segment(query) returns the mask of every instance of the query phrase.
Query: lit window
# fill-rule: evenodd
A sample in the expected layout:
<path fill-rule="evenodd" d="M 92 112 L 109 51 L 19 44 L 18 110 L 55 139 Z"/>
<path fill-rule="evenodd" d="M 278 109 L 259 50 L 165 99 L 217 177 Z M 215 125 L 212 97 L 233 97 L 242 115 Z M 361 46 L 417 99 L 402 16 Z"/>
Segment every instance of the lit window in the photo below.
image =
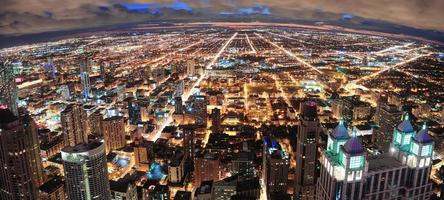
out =
<path fill-rule="evenodd" d="M 423 146 L 421 152 L 421 156 L 429 156 L 431 151 L 431 145 L 425 145 L 427 146 Z"/>
<path fill-rule="evenodd" d="M 361 167 L 361 164 L 362 160 L 361 156 L 354 156 L 356 157 L 351 157 L 350 160 L 350 168 L 352 168 L 352 169 Z"/>
<path fill-rule="evenodd" d="M 406 135 L 403 140 L 403 145 L 408 144 L 410 144 L 411 138 L 411 136 L 410 135 Z"/>
<path fill-rule="evenodd" d="M 415 143 L 413 143 L 412 149 L 412 153 L 416 155 L 419 155 L 419 145 Z"/>

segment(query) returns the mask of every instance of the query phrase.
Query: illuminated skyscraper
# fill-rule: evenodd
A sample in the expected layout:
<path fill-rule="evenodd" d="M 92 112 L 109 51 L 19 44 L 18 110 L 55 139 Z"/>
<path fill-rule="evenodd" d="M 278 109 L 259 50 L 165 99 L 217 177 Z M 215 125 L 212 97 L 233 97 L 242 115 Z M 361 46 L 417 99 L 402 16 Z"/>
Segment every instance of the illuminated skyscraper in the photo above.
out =
<path fill-rule="evenodd" d="M 220 133 L 222 131 L 221 124 L 221 116 L 220 109 L 216 108 L 215 107 L 212 111 L 211 115 L 212 125 L 212 132 L 215 133 Z"/>
<path fill-rule="evenodd" d="M 317 114 L 317 106 L 315 102 L 310 101 L 303 103 L 301 107 L 298 131 L 297 136 L 296 158 L 297 164 L 296 162 L 295 185 L 295 199 L 315 199 L 316 170 L 317 150 L 317 144 L 319 136 L 320 130 L 321 132 L 320 123 Z"/>
<path fill-rule="evenodd" d="M 89 143 L 82 143 L 75 146 L 69 146 L 62 149 L 61 154 L 63 162 L 66 187 L 66 191 L 68 195 L 68 199 L 111 199 L 109 182 L 108 178 L 107 163 L 105 151 L 105 143 L 98 141 L 94 141 Z"/>
<path fill-rule="evenodd" d="M 281 148 L 280 144 L 275 140 L 270 138 L 264 138 L 263 155 L 263 167 L 262 165 L 263 173 L 263 178 L 266 185 L 267 194 L 269 195 L 268 198 L 274 199 L 273 196 L 278 195 L 284 194 L 287 192 L 288 184 L 287 185 L 288 180 L 289 158 L 288 154 L 285 150 Z"/>
<path fill-rule="evenodd" d="M 43 180 L 39 143 L 37 136 L 37 130 L 34 122 L 26 112 L 22 112 L 19 117 L 15 116 L 9 109 L 2 109 L 0 111 L 0 169 L 0 199 L 4 200 L 27 199 L 38 199 L 38 188 Z"/>
<path fill-rule="evenodd" d="M 129 123 L 133 125 L 137 125 L 140 121 L 141 123 L 141 115 L 140 106 L 139 106 L 137 101 L 132 97 L 131 97 L 127 99 L 128 109 L 128 111 Z"/>
<path fill-rule="evenodd" d="M 63 131 L 65 145 L 74 146 L 77 144 L 87 142 L 88 138 L 87 137 L 86 126 L 87 114 L 85 110 L 78 104 L 69 104 L 61 113 L 61 124 Z"/>
<path fill-rule="evenodd" d="M 350 138 L 347 133 L 347 129 L 340 123 L 333 132 L 329 134 L 327 148 L 322 154 L 320 159 L 321 163 L 321 172 L 317 184 L 317 199 L 322 200 L 347 199 L 430 199 L 431 195 L 432 184 L 429 179 L 431 170 L 432 156 L 434 141 L 428 133 L 426 126 L 416 133 L 406 115 L 403 120 L 394 130 L 394 138 L 391 145 L 389 153 L 381 155 L 371 156 L 367 156 L 358 138 L 354 135 Z"/>
<path fill-rule="evenodd" d="M 183 114 L 183 106 L 184 108 L 182 98 L 179 96 L 177 97 L 175 97 L 175 114 Z"/>
<path fill-rule="evenodd" d="M 106 145 L 106 152 L 108 153 L 113 150 L 119 149 L 125 147 L 126 143 L 125 134 L 125 124 L 123 116 L 114 116 L 103 119 L 102 123 L 103 131 L 102 130 Z"/>
<path fill-rule="evenodd" d="M 82 86 L 82 96 L 85 98 L 89 98 L 90 96 L 91 89 L 90 82 L 88 60 L 82 60 L 81 64 L 80 65 L 80 78 Z"/>
<path fill-rule="evenodd" d="M 193 96 L 192 96 L 188 106 L 187 108 L 187 112 L 193 115 L 195 119 L 195 124 L 198 126 L 202 126 L 206 127 L 207 125 L 207 106 L 208 102 L 207 101 L 206 96 L 200 95 L 195 95 Z"/>
<path fill-rule="evenodd" d="M 9 61 L 1 61 L 0 64 L 0 107 L 4 108 L 8 108 L 14 115 L 18 116 L 18 90 L 16 85 L 14 71 L 12 63 Z"/>

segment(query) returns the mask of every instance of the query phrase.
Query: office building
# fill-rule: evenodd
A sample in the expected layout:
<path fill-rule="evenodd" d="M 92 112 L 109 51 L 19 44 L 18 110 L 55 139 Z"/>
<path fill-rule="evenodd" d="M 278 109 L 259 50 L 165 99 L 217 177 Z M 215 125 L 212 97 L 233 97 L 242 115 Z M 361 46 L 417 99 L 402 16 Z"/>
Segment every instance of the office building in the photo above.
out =
<path fill-rule="evenodd" d="M 88 116 L 88 122 L 90 133 L 94 136 L 98 137 L 102 137 L 103 135 L 103 127 L 102 122 L 104 117 L 103 114 L 101 114 L 100 110 L 96 110 Z"/>
<path fill-rule="evenodd" d="M 133 97 L 130 97 L 126 99 L 128 106 L 128 113 L 129 123 L 132 125 L 137 125 L 140 121 L 141 123 L 141 114 L 140 107 Z"/>
<path fill-rule="evenodd" d="M 93 141 L 89 143 L 83 143 L 72 146 L 65 147 L 61 152 L 61 155 L 63 163 L 67 195 L 69 199 L 111 199 L 109 182 L 108 179 L 107 163 L 105 151 L 105 144 L 101 141 Z"/>
<path fill-rule="evenodd" d="M 177 191 L 174 197 L 174 200 L 192 200 L 192 194 L 191 192 L 183 191 Z"/>
<path fill-rule="evenodd" d="M 40 200 L 65 200 L 66 196 L 64 182 L 64 181 L 60 179 L 62 178 L 56 177 L 47 181 L 42 185 L 39 188 L 39 194 Z"/>
<path fill-rule="evenodd" d="M 26 112 L 21 112 L 17 118 L 9 109 L 1 108 L 0 111 L 0 154 L 3 156 L 0 156 L 0 172 L 1 176 L 0 181 L 0 199 L 4 200 L 23 199 L 38 199 L 38 188 L 43 180 L 41 159 L 39 153 L 39 145 L 35 123 Z"/>
<path fill-rule="evenodd" d="M 394 128 L 398 122 L 402 115 L 402 111 L 398 110 L 397 106 L 389 104 L 381 104 L 383 105 L 378 104 L 377 110 L 374 117 L 375 123 L 379 126 L 375 131 L 373 138 L 374 143 L 379 146 L 378 147 L 378 148 L 384 151 L 388 151 L 391 142 L 393 138 L 392 137 L 392 133 Z"/>
<path fill-rule="evenodd" d="M 102 122 L 103 131 L 103 135 L 106 145 L 106 152 L 108 153 L 113 150 L 120 149 L 124 147 L 125 147 L 126 143 L 125 134 L 126 136 L 125 129 L 125 124 L 123 116 L 117 116 L 108 117 L 103 119 Z"/>
<path fill-rule="evenodd" d="M 222 132 L 221 121 L 221 113 L 220 109 L 216 108 L 215 107 L 212 111 L 211 115 L 212 127 L 212 132 L 214 133 L 218 133 Z"/>
<path fill-rule="evenodd" d="M 111 196 L 111 200 L 138 200 L 138 198 L 137 187 L 134 181 L 124 179 L 120 179 L 117 181 L 110 180 L 109 184 L 110 186 Z"/>
<path fill-rule="evenodd" d="M 85 143 L 88 141 L 87 134 L 87 114 L 80 104 L 70 104 L 60 113 L 61 120 L 61 124 L 63 132 L 64 137 L 65 145 L 74 146 L 80 143 Z"/>
<path fill-rule="evenodd" d="M 198 126 L 206 127 L 207 125 L 207 101 L 206 96 L 200 95 L 194 95 L 188 103 L 187 110 L 188 113 L 194 116 L 195 120 L 195 124 Z"/>
<path fill-rule="evenodd" d="M 182 99 L 179 95 L 179 97 L 175 97 L 175 112 L 173 113 L 177 114 L 181 114 L 185 113 L 183 111 L 183 106 L 184 108 Z"/>
<path fill-rule="evenodd" d="M 296 159 L 296 164 L 295 181 L 295 199 L 314 199 L 315 195 L 316 175 L 316 162 L 318 153 L 317 149 L 317 145 L 319 136 L 321 129 L 319 120 L 317 114 L 317 107 L 316 103 L 310 101 L 303 103 L 300 108 L 301 109 L 297 136 Z"/>
<path fill-rule="evenodd" d="M 7 108 L 16 116 L 18 116 L 18 90 L 16 85 L 15 78 L 14 69 L 12 63 L 9 61 L 1 61 L 0 64 L 0 107 L 3 108 Z"/>
<path fill-rule="evenodd" d="M 219 159 L 220 155 L 218 153 L 212 152 L 198 152 L 194 160 L 194 184 L 197 185 L 201 184 L 204 181 L 208 181 L 210 180 L 215 181 L 219 180 L 222 176 L 222 172 L 223 168 L 221 163 Z"/>
<path fill-rule="evenodd" d="M 407 117 L 404 117 L 401 123 L 397 125 L 393 132 L 393 138 L 389 153 L 373 156 L 367 156 L 360 141 L 354 134 L 349 138 L 347 129 L 340 123 L 336 129 L 329 134 L 327 149 L 323 151 L 320 159 L 321 163 L 321 174 L 318 180 L 317 191 L 316 195 L 318 200 L 347 199 L 430 199 L 432 184 L 429 179 L 431 170 L 431 159 L 434 143 L 425 126 L 416 133 Z"/>
<path fill-rule="evenodd" d="M 168 174 L 169 182 L 172 183 L 180 183 L 183 181 L 185 174 L 185 158 L 184 153 L 180 151 L 176 151 L 173 156 L 170 160 L 168 167 Z"/>
<path fill-rule="evenodd" d="M 239 179 L 241 179 L 250 178 L 255 176 L 255 169 L 253 161 L 254 161 L 254 153 L 252 152 L 241 151 L 234 154 L 233 155 L 230 171 L 232 175 L 236 175 L 237 174 Z"/>
<path fill-rule="evenodd" d="M 161 185 L 157 182 L 153 181 L 146 181 L 142 187 L 142 200 L 170 200 L 170 194 L 169 187 L 165 185 Z"/>
<path fill-rule="evenodd" d="M 139 167 L 144 167 L 147 169 L 150 164 L 154 159 L 154 144 L 152 141 L 148 141 L 143 139 L 141 140 L 139 140 L 135 141 L 134 147 L 135 165 Z"/>
<path fill-rule="evenodd" d="M 287 192 L 288 184 L 289 157 L 288 153 L 284 150 L 278 142 L 271 138 L 267 137 L 264 139 L 263 152 L 263 164 L 262 168 L 263 170 L 262 174 L 264 181 L 269 199 L 275 199 L 274 197 L 275 195 L 284 194 Z"/>

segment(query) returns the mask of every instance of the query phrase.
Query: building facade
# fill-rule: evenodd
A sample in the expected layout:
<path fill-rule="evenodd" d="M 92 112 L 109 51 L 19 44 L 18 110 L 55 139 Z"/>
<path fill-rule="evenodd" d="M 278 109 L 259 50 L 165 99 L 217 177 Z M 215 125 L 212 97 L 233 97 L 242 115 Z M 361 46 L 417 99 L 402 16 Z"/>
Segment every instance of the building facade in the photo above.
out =
<path fill-rule="evenodd" d="M 64 148 L 61 153 L 63 163 L 67 195 L 69 199 L 100 199 L 106 200 L 111 199 L 109 182 L 108 178 L 107 163 L 105 151 L 105 144 L 101 141 L 93 141 L 89 143 L 82 143 L 75 146 L 69 146 Z"/>
<path fill-rule="evenodd" d="M 425 200 L 430 199 L 431 195 L 432 184 L 429 178 L 431 170 L 431 158 L 434 144 L 433 140 L 429 134 L 426 127 L 424 127 L 416 133 L 407 116 L 404 116 L 402 121 L 394 128 L 392 141 L 389 153 L 375 156 L 367 156 L 358 138 L 354 136 L 349 138 L 347 129 L 340 123 L 333 132 L 329 134 L 327 148 L 322 154 L 321 160 L 321 175 L 318 181 L 317 188 L 317 199 L 323 200 L 348 199 L 363 199 L 367 200 L 392 199 L 418 199 Z"/>
<path fill-rule="evenodd" d="M 63 130 L 64 140 L 66 146 L 74 146 L 80 143 L 85 143 L 88 141 L 87 134 L 87 114 L 80 104 L 70 104 L 60 113 L 61 121 L 61 125 Z"/>
<path fill-rule="evenodd" d="M 321 129 L 319 120 L 317 114 L 317 107 L 316 103 L 310 101 L 304 103 L 301 107 L 298 131 L 297 139 L 296 158 L 296 164 L 295 181 L 295 199 L 314 199 L 315 195 L 316 183 L 316 162 L 318 153 L 317 146 Z"/>

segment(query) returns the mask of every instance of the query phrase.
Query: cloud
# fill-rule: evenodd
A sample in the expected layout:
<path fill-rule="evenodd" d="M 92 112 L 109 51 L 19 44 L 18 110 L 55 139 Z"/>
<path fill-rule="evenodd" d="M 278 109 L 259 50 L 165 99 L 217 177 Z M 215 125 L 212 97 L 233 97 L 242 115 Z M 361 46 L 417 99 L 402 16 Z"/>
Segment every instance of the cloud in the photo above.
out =
<path fill-rule="evenodd" d="M 243 15 L 291 19 L 326 20 L 353 20 L 357 18 L 365 19 L 369 22 L 376 20 L 425 29 L 444 31 L 444 13 L 442 9 L 444 5 L 444 0 L 306 0 L 93 0 L 66 0 L 62 3 L 57 0 L 0 0 L 0 34 L 20 34 L 87 27 L 142 21 L 153 19 L 193 19 L 204 20 L 208 18 L 214 18 L 221 15 Z"/>

